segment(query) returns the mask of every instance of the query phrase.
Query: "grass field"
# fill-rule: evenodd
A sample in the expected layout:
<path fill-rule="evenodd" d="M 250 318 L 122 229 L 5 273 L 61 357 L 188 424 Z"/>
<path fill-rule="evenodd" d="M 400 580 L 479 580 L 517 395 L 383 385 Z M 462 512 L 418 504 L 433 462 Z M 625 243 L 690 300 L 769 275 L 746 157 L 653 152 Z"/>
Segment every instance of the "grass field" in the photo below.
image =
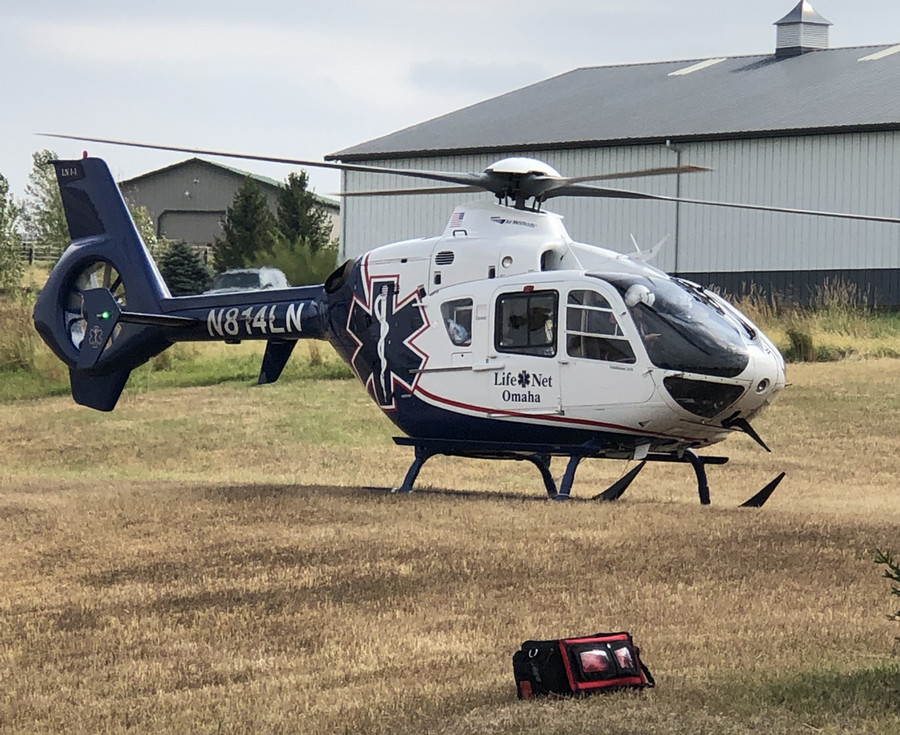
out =
<path fill-rule="evenodd" d="M 900 626 L 886 617 L 897 605 L 873 560 L 876 548 L 900 550 L 900 360 L 861 360 L 789 366 L 790 388 L 754 425 L 774 451 L 769 455 L 740 435 L 713 450 L 733 457 L 728 466 L 709 468 L 714 506 L 700 508 L 689 468 L 649 466 L 617 504 L 546 502 L 539 475 L 530 465 L 435 458 L 420 473 L 422 491 L 405 497 L 361 489 L 399 484 L 412 456 L 391 443 L 392 428 L 354 381 L 294 379 L 262 388 L 231 382 L 209 387 L 148 389 L 154 375 L 136 379 L 114 413 L 104 415 L 77 406 L 64 396 L 0 404 L 0 733 L 492 733 L 679 733 L 857 733 L 895 735 L 900 731 Z M 521 641 L 620 629 L 631 630 L 658 682 L 657 689 L 581 700 L 518 702 L 510 662 Z M 625 472 L 625 463 L 588 461 L 579 471 L 573 495 L 588 498 Z M 735 507 L 783 469 L 788 477 L 763 510 Z"/>

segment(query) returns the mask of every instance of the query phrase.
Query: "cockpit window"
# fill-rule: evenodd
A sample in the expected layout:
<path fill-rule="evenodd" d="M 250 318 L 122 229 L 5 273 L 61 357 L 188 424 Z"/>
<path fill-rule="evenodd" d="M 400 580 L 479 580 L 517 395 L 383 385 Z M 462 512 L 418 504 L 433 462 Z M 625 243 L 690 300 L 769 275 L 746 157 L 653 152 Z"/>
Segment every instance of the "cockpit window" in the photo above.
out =
<path fill-rule="evenodd" d="M 495 348 L 500 352 L 504 352 L 546 356 L 554 356 L 556 352 L 556 330 L 558 306 L 558 295 L 556 291 L 532 291 L 516 293 L 504 294 L 498 297 L 496 313 Z"/>
<path fill-rule="evenodd" d="M 611 283 L 620 291 L 642 339 L 651 362 L 660 368 L 724 377 L 736 377 L 749 365 L 749 354 L 736 321 L 728 317 L 716 300 L 700 287 L 677 279 L 614 275 L 604 275 L 600 278 Z"/>
<path fill-rule="evenodd" d="M 473 302 L 471 298 L 465 298 L 444 302 L 441 306 L 441 315 L 450 340 L 456 346 L 471 346 L 472 316 Z"/>
<path fill-rule="evenodd" d="M 610 305 L 604 296 L 593 290 L 573 290 L 568 294 L 566 312 L 566 346 L 568 356 L 614 362 L 635 363 L 635 357 L 631 344 L 623 333 Z"/>

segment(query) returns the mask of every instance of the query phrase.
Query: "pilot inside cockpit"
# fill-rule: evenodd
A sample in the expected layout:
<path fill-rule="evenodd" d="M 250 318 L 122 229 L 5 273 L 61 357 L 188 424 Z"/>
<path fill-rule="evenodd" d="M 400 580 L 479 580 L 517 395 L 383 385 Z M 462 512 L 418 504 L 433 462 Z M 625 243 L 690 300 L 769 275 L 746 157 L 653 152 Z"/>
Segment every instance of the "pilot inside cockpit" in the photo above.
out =
<path fill-rule="evenodd" d="M 641 336 L 651 363 L 664 369 L 734 378 L 747 367 L 750 358 L 745 340 L 753 337 L 737 319 L 725 312 L 712 295 L 700 286 L 675 278 L 630 276 L 616 274 L 603 277 L 619 290 L 637 329 Z"/>
<path fill-rule="evenodd" d="M 626 291 L 624 295 L 625 302 L 630 311 L 639 334 L 646 345 L 660 337 L 659 329 L 652 324 L 653 320 L 649 308 L 655 303 L 655 295 L 649 288 L 642 284 L 633 284 Z"/>

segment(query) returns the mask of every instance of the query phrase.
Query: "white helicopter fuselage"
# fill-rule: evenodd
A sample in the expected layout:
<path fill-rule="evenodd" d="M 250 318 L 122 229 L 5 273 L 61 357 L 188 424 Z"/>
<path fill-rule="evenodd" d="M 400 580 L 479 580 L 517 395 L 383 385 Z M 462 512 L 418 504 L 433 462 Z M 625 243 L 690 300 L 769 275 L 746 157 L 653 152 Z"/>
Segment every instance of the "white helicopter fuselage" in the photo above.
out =
<path fill-rule="evenodd" d="M 267 341 L 258 382 L 277 381 L 299 339 L 327 339 L 355 373 L 377 404 L 406 436 L 393 439 L 415 449 L 415 458 L 398 490 L 411 492 L 423 463 L 435 455 L 528 461 L 539 470 L 549 497 L 568 499 L 579 463 L 587 457 L 642 460 L 596 498 L 617 500 L 647 462 L 689 463 L 695 472 L 700 503 L 711 502 L 704 465 L 724 463 L 728 457 L 700 456 L 696 451 L 740 430 L 768 449 L 749 423 L 785 386 L 784 361 L 771 341 L 732 305 L 708 290 L 646 264 L 646 254 L 628 256 L 572 240 L 558 215 L 540 210 L 542 202 L 560 196 L 660 198 L 585 184 L 593 177 L 566 179 L 542 162 L 519 158 L 501 160 L 479 173 L 416 171 L 341 164 L 340 168 L 411 176 L 493 193 L 498 203 L 474 202 L 457 207 L 440 236 L 385 245 L 337 268 L 323 284 L 271 290 L 173 297 L 140 238 L 106 163 L 97 157 L 54 162 L 72 242 L 51 273 L 34 307 L 34 326 L 51 349 L 68 366 L 74 401 L 101 411 L 113 411 L 132 370 L 179 341 Z M 783 477 L 783 472 L 743 505 L 762 507 Z M 612 176 L 688 174 L 693 166 L 618 173 Z M 550 469 L 551 457 L 568 457 L 565 473 L 558 484 Z M 446 192 L 445 188 L 417 189 L 417 193 Z M 369 197 L 393 192 L 357 192 Z"/>
<path fill-rule="evenodd" d="M 772 342 L 730 303 L 698 286 L 675 278 L 633 257 L 571 240 L 559 215 L 550 212 L 515 209 L 488 202 L 474 202 L 457 207 L 441 236 L 394 243 L 369 252 L 360 263 L 362 292 L 353 298 L 379 326 L 369 375 L 361 374 L 351 354 L 349 361 L 384 411 L 411 436 L 422 435 L 424 423 L 439 415 L 498 425 L 496 433 L 548 442 L 559 436 L 570 442 L 595 434 L 608 438 L 611 455 L 642 457 L 647 453 L 701 447 L 723 440 L 735 429 L 727 425 L 735 416 L 749 421 L 785 386 L 785 362 Z M 411 322 L 395 318 L 404 309 L 419 312 Z M 407 399 L 434 411 L 404 410 Z M 401 346 L 407 364 L 391 362 Z M 353 333 L 351 308 L 346 326 Z"/>

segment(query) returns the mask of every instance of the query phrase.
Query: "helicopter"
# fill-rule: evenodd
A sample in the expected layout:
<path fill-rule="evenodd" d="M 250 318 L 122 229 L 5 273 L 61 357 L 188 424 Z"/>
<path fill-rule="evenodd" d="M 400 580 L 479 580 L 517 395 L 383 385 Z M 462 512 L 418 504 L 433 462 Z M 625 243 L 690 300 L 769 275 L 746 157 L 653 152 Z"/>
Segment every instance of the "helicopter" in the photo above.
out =
<path fill-rule="evenodd" d="M 558 196 L 625 197 L 886 221 L 895 219 L 676 198 L 597 186 L 586 182 L 613 178 L 701 172 L 692 166 L 569 178 L 535 158 L 505 157 L 478 173 L 430 171 L 308 161 L 59 135 L 63 138 L 405 176 L 439 183 L 430 188 L 345 193 L 367 195 L 491 192 L 496 199 L 457 205 L 440 235 L 383 245 L 339 266 L 322 284 L 274 290 L 172 297 L 137 230 L 105 161 L 93 158 L 53 161 L 72 242 L 50 274 L 34 308 L 35 329 L 68 368 L 74 401 L 103 412 L 113 410 L 132 370 L 178 341 L 266 341 L 258 383 L 276 382 L 299 339 L 328 339 L 381 410 L 403 433 L 394 443 L 414 448 L 414 459 L 396 492 L 411 493 L 423 464 L 434 455 L 527 461 L 537 467 L 549 498 L 569 500 L 579 464 L 589 458 L 629 460 L 637 464 L 595 499 L 618 500 L 648 462 L 688 463 L 694 471 L 701 505 L 711 503 L 705 465 L 726 463 L 728 458 L 697 453 L 739 431 L 770 451 L 750 423 L 785 388 L 785 362 L 774 343 L 728 300 L 710 290 L 654 267 L 642 253 L 631 256 L 572 240 L 558 216 L 542 205 Z M 782 472 L 742 505 L 761 508 L 785 476 Z M 558 484 L 549 470 L 552 457 L 568 458 L 564 475 Z"/>

